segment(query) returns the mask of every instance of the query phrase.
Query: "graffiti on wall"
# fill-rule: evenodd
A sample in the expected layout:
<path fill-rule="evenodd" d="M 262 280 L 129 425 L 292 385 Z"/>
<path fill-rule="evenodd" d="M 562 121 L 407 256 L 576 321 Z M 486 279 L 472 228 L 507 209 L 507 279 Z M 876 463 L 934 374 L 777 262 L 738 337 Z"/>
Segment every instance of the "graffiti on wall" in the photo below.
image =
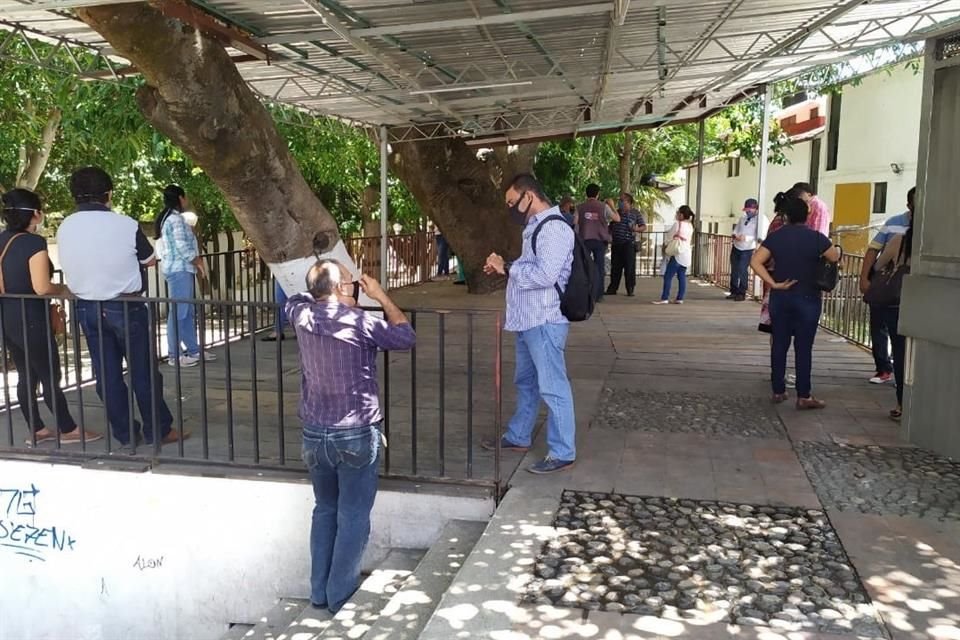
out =
<path fill-rule="evenodd" d="M 41 492 L 32 482 L 29 487 L 5 487 L 0 484 L 0 553 L 9 553 L 26 558 L 29 562 L 36 561 L 44 562 L 53 555 L 75 551 L 77 541 L 64 527 L 44 526 L 39 519 L 38 497 Z"/>

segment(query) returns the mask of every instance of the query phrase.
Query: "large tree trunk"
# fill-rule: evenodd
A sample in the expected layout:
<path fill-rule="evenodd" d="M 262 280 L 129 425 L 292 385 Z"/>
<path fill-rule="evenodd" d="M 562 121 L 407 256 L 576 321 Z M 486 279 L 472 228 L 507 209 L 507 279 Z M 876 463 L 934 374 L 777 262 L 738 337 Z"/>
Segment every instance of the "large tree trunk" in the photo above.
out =
<path fill-rule="evenodd" d="M 313 250 L 329 251 L 342 260 L 346 256 L 335 221 L 308 186 L 267 110 L 246 84 L 221 44 L 190 26 L 167 17 L 148 3 L 135 3 L 76 9 L 77 16 L 99 33 L 138 69 L 147 83 L 137 91 L 137 102 L 147 119 L 185 151 L 221 189 L 244 230 L 286 289 L 302 290 L 304 272 L 312 262 Z"/>
<path fill-rule="evenodd" d="M 488 255 L 494 251 L 511 260 L 519 255 L 521 247 L 521 229 L 510 221 L 504 205 L 504 181 L 508 181 L 517 173 L 531 171 L 537 144 L 521 145 L 510 152 L 505 146 L 483 152 L 478 159 L 478 149 L 468 147 L 462 139 L 449 138 L 399 144 L 394 147 L 390 166 L 411 192 L 424 212 L 435 222 L 463 264 L 468 288 L 471 293 L 484 293 L 503 286 L 505 280 L 484 275 L 482 267 Z"/>
<path fill-rule="evenodd" d="M 42 128 L 39 141 L 28 143 L 21 148 L 20 161 L 18 168 L 15 187 L 36 190 L 48 162 L 62 119 L 62 111 L 54 106 L 50 111 Z M 33 108 L 31 105 L 26 108 Z"/>

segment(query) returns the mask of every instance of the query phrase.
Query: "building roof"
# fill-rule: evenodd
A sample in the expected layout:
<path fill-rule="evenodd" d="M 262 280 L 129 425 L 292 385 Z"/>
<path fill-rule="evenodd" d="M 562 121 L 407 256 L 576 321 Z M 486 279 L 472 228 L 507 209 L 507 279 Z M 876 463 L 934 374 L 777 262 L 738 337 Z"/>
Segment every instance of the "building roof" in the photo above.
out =
<path fill-rule="evenodd" d="M 624 0 L 193 0 L 192 5 L 244 34 L 234 45 L 238 67 L 252 88 L 266 99 L 364 124 L 389 126 L 393 142 L 459 135 L 486 144 L 587 134 L 700 119 L 758 90 L 762 85 L 900 41 L 923 38 L 923 32 L 945 26 L 960 18 L 960 0 L 660 0 L 656 3 Z M 58 40 L 102 54 L 99 69 L 75 71 L 111 75 L 124 63 L 100 36 L 71 15 L 70 8 L 117 3 L 124 0 L 0 0 L 0 26 L 14 34 Z M 178 0 L 158 0 L 162 7 Z M 0 55 L 9 55 L 1 43 Z"/>

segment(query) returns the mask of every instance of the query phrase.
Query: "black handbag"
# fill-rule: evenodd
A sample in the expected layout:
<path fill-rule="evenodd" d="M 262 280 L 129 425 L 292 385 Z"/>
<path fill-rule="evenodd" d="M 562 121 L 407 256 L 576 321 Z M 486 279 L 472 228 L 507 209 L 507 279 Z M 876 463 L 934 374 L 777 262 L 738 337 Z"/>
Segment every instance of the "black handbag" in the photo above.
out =
<path fill-rule="evenodd" d="M 887 265 L 880 271 L 875 273 L 863 298 L 867 304 L 878 306 L 899 306 L 904 276 L 910 274 L 910 265 L 903 260 L 904 247 L 902 243 L 896 260 Z"/>
<path fill-rule="evenodd" d="M 834 290 L 839 282 L 840 274 L 840 260 L 836 262 L 831 262 L 821 255 L 817 267 L 815 277 L 815 282 L 820 291 L 826 292 L 830 292 Z M 840 259 L 842 259 L 843 249 L 838 245 L 837 246 L 841 253 Z"/>

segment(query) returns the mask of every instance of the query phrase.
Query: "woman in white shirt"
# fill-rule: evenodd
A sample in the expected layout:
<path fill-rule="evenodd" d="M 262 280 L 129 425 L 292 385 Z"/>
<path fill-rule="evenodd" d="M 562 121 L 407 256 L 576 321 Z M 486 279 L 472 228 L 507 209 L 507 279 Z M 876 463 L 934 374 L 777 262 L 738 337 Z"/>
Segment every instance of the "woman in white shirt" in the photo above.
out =
<path fill-rule="evenodd" d="M 664 257 L 669 256 L 669 260 L 666 265 L 662 294 L 660 299 L 652 302 L 655 304 L 668 304 L 671 291 L 672 281 L 675 276 L 678 280 L 678 292 L 674 303 L 683 304 L 686 291 L 686 273 L 692 261 L 692 237 L 694 231 L 692 221 L 694 213 L 688 205 L 683 205 L 677 210 L 676 221 L 666 234 L 665 238 Z"/>

